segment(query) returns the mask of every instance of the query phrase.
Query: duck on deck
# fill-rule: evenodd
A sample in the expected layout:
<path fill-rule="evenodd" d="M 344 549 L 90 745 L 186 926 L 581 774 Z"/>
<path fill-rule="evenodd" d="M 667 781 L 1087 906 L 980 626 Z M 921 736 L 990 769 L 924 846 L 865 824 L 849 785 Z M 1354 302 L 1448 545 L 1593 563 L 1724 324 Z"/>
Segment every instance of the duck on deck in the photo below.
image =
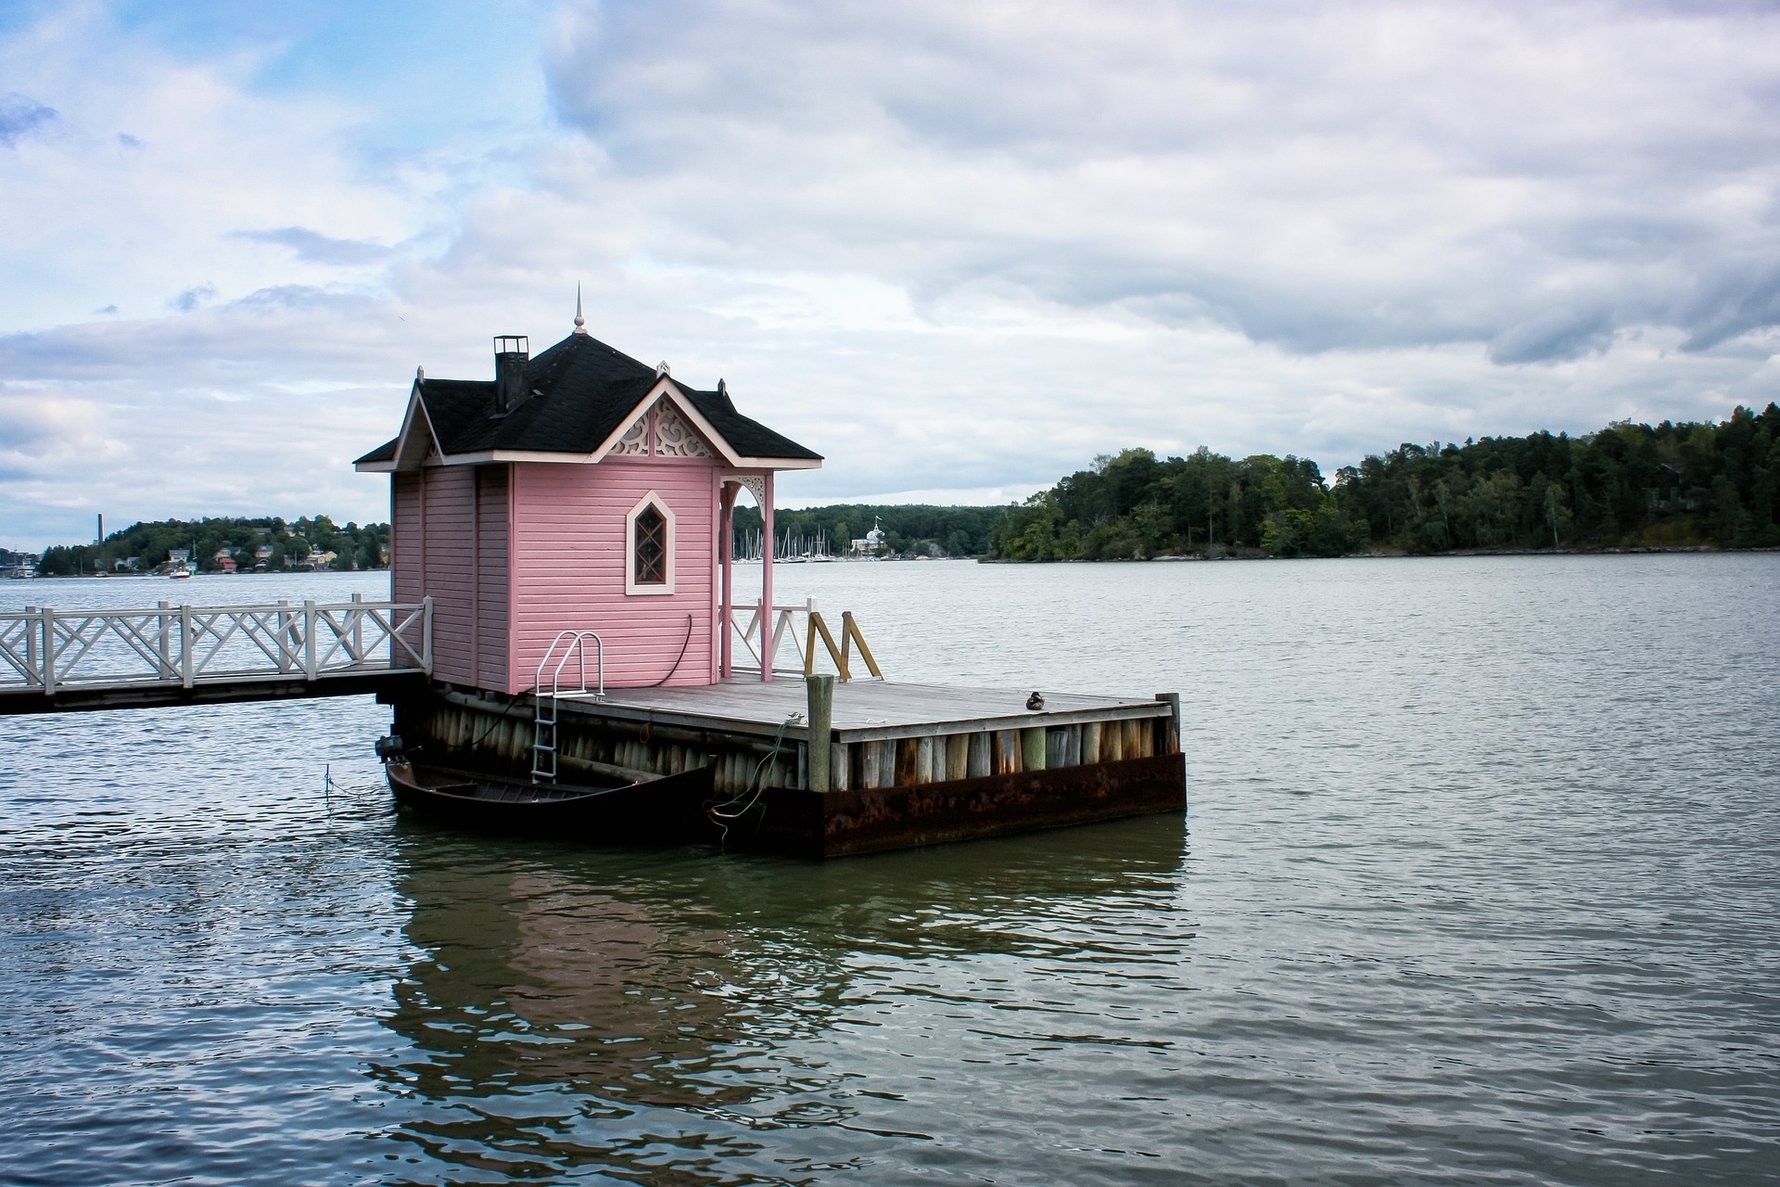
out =
<path fill-rule="evenodd" d="M 391 583 L 397 598 L 434 600 L 433 678 L 428 687 L 392 697 L 397 733 L 441 762 L 512 770 L 530 764 L 537 779 L 572 778 L 575 770 L 665 775 L 714 764 L 718 817 L 736 839 L 821 857 L 1185 808 L 1177 697 L 1143 700 L 856 681 L 773 678 L 773 479 L 776 471 L 817 468 L 820 456 L 738 412 L 724 383 L 704 393 L 588 337 L 578 308 L 573 335 L 532 359 L 522 337 L 497 337 L 495 381 L 415 379 L 399 436 L 358 461 L 358 469 L 392 475 Z M 760 600 L 738 601 L 732 585 L 732 510 L 743 489 L 759 503 L 764 524 Z M 569 644 L 581 672 L 595 650 L 599 687 L 558 687 Z M 733 644 L 759 631 L 761 667 L 745 679 Z"/>

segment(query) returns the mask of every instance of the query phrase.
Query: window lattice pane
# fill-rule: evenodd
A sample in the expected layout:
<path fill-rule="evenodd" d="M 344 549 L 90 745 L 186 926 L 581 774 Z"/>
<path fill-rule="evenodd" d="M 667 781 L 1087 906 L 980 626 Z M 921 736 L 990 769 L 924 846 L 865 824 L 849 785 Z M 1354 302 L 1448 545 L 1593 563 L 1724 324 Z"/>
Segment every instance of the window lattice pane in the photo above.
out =
<path fill-rule="evenodd" d="M 635 584 L 666 584 L 666 520 L 655 507 L 647 507 L 635 519 L 634 578 Z"/>

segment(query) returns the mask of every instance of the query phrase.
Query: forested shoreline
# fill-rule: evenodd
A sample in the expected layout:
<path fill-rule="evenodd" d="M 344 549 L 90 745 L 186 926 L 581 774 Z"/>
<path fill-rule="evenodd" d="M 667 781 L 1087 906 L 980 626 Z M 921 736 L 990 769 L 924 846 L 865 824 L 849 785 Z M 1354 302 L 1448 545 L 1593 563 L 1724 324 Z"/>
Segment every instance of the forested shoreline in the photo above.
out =
<path fill-rule="evenodd" d="M 1771 402 L 1760 414 L 1739 406 L 1725 422 L 1648 425 L 1620 422 L 1583 437 L 1540 433 L 1425 446 L 1406 444 L 1339 470 L 1331 486 L 1310 459 L 1256 455 L 1237 460 L 1201 448 L 1188 457 L 1161 458 L 1141 447 L 1104 457 L 1008 510 L 992 534 L 990 557 L 1024 561 L 1141 559 L 1168 556 L 1324 556 L 1502 551 L 1780 547 L 1780 408 Z"/>
<path fill-rule="evenodd" d="M 44 576 L 152 572 L 166 564 L 175 550 L 184 550 L 200 572 L 223 571 L 225 555 L 236 564 L 236 571 L 283 571 L 321 567 L 349 570 L 387 567 L 389 532 L 388 524 L 335 524 L 328 515 L 314 515 L 288 522 L 281 517 L 213 517 L 190 521 L 173 519 L 135 524 L 106 536 L 100 543 L 47 547 L 37 561 L 37 572 Z"/>
<path fill-rule="evenodd" d="M 1285 557 L 1478 552 L 1780 548 L 1780 406 L 1770 402 L 1760 413 L 1739 406 L 1726 421 L 1651 425 L 1620 422 L 1578 438 L 1545 432 L 1425 446 L 1407 443 L 1337 471 L 1331 484 L 1311 459 L 1256 454 L 1238 460 L 1201 447 L 1187 457 L 1160 457 L 1142 447 L 1107 456 L 1012 506 L 838 505 L 776 511 L 775 532 L 785 550 L 843 555 L 875 526 L 884 534 L 877 555 L 974 557 L 1012 561 L 1130 560 L 1164 557 Z M 187 549 L 201 569 L 214 571 L 229 548 L 244 571 L 316 567 L 374 569 L 388 565 L 388 524 L 345 524 L 319 515 L 288 522 L 279 517 L 172 520 L 135 524 L 96 543 L 45 549 L 36 570 L 44 575 L 153 570 L 174 549 Z M 757 537 L 759 511 L 744 504 L 734 518 L 739 543 Z"/>

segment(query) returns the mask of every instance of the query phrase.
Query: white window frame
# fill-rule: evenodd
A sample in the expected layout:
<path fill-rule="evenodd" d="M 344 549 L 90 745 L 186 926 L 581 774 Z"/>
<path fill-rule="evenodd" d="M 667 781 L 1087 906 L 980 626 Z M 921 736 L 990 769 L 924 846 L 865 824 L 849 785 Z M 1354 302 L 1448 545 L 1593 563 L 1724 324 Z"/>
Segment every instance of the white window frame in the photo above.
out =
<path fill-rule="evenodd" d="M 656 491 L 650 490 L 627 513 L 625 527 L 625 591 L 627 595 L 642 596 L 671 595 L 675 593 L 676 571 L 676 531 L 675 516 L 670 506 Z M 637 540 L 636 521 L 643 512 L 652 507 L 664 518 L 665 530 L 664 582 L 657 584 L 639 584 L 636 579 L 636 550 Z"/>

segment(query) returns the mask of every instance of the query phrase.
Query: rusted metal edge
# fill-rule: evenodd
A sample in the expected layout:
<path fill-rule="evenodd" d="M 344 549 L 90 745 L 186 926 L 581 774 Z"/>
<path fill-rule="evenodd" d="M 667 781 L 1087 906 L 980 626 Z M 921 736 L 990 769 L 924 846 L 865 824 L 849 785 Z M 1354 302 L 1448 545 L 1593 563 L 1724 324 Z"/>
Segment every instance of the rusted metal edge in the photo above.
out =
<path fill-rule="evenodd" d="M 1143 758 L 899 787 L 821 792 L 787 788 L 768 788 L 762 798 L 760 815 L 732 830 L 732 843 L 814 858 L 837 857 L 1068 826 L 1154 813 L 1185 813 L 1186 807 L 1185 757 L 1179 752 Z"/>

